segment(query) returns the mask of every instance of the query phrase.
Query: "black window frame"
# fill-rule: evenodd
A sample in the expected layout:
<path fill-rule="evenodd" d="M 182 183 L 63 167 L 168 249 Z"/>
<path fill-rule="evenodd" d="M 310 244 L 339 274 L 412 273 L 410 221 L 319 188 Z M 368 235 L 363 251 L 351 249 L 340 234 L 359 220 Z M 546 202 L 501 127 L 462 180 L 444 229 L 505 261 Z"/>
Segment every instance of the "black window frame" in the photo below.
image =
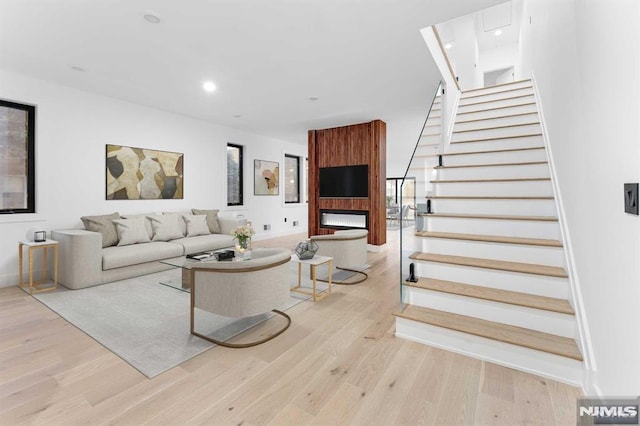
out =
<path fill-rule="evenodd" d="M 27 214 L 36 213 L 36 183 L 35 160 L 36 107 L 33 105 L 28 105 L 0 99 L 0 106 L 26 111 L 27 113 L 27 174 L 27 204 L 26 208 L 16 209 L 0 209 L 0 214 L 20 214 L 25 213 Z"/>
<path fill-rule="evenodd" d="M 301 193 L 301 169 L 300 165 L 301 161 L 301 157 L 291 154 L 285 154 L 285 187 L 284 193 L 285 195 L 284 200 L 285 204 L 299 204 L 302 202 L 301 199 L 302 194 Z M 287 201 L 287 193 L 286 189 L 287 181 L 287 175 L 288 171 L 287 166 L 287 158 L 294 159 L 296 160 L 297 177 L 296 181 L 297 189 L 297 201 Z"/>
<path fill-rule="evenodd" d="M 227 206 L 244 206 L 244 147 L 241 145 L 231 143 L 227 143 L 227 150 L 230 148 L 238 149 L 239 153 L 239 169 L 238 173 L 239 177 L 239 203 L 233 203 L 229 202 L 229 189 L 228 178 L 227 181 Z M 227 158 L 227 178 L 228 176 L 228 156 Z"/>

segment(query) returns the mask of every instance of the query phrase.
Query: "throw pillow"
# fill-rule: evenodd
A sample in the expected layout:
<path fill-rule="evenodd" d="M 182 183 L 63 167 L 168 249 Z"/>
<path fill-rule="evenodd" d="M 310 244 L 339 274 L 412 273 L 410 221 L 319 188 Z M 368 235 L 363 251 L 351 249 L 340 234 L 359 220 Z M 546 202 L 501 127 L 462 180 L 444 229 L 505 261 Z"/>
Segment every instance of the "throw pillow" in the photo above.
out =
<path fill-rule="evenodd" d="M 178 216 L 178 221 L 180 225 L 182 234 L 186 235 L 187 232 L 186 225 L 182 217 L 184 215 L 190 215 L 192 214 L 190 210 L 186 210 L 184 211 L 166 212 L 162 212 L 163 215 L 174 215 Z"/>
<path fill-rule="evenodd" d="M 151 215 L 146 217 L 151 221 L 153 232 L 152 241 L 168 241 L 185 237 L 183 235 L 179 221 L 182 219 L 177 215 L 170 214 L 166 215 Z"/>
<path fill-rule="evenodd" d="M 116 226 L 119 240 L 118 246 L 130 245 L 132 244 L 150 242 L 150 238 L 145 227 L 146 218 L 142 217 L 130 219 L 119 219 L 113 221 Z"/>
<path fill-rule="evenodd" d="M 211 233 L 207 223 L 207 215 L 184 215 L 183 218 L 186 224 L 187 232 L 187 236 L 189 237 L 201 235 L 207 235 Z"/>
<path fill-rule="evenodd" d="M 136 214 L 129 214 L 121 216 L 121 218 L 126 219 L 130 219 L 143 218 L 146 231 L 150 240 L 153 236 L 153 229 L 149 220 L 147 220 L 147 216 L 157 214 L 154 212 L 150 212 L 152 213 Z"/>
<path fill-rule="evenodd" d="M 115 224 L 114 225 L 113 220 L 121 219 L 119 213 L 116 212 L 108 215 L 90 216 L 86 216 L 80 217 L 86 230 L 100 233 L 102 236 L 102 248 L 116 245 L 118 242 L 118 236 Z"/>
<path fill-rule="evenodd" d="M 221 229 L 218 220 L 218 214 L 219 210 L 215 209 L 210 210 L 206 210 L 192 209 L 192 213 L 195 215 L 207 215 L 207 222 L 209 229 L 212 234 L 217 234 L 221 233 Z"/>

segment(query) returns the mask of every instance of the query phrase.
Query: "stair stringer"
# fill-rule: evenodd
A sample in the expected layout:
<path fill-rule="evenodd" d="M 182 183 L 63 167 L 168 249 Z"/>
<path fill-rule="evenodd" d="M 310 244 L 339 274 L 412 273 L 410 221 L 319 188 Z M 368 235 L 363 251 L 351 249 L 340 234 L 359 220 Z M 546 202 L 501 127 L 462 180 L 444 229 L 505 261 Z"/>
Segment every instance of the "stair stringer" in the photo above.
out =
<path fill-rule="evenodd" d="M 579 338 L 575 340 L 584 358 L 583 365 L 583 380 L 580 384 L 583 390 L 588 394 L 598 394 L 598 387 L 594 384 L 597 373 L 597 368 L 593 354 L 593 348 L 583 301 L 579 278 L 577 271 L 573 249 L 562 194 L 558 184 L 551 140 L 548 134 L 542 106 L 543 102 L 536 84 L 535 74 L 533 72 L 531 79 L 542 131 L 542 135 L 548 158 L 549 169 L 555 200 L 561 237 L 564 247 L 565 263 L 568 276 L 570 297 L 569 301 L 575 312 L 577 331 Z"/>

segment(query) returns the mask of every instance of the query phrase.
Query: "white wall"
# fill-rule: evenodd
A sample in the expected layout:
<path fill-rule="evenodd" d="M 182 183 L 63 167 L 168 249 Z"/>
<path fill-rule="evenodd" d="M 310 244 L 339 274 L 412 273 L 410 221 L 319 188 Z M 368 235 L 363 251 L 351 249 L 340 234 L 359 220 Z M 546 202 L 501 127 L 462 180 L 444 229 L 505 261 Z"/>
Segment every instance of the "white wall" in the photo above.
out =
<path fill-rule="evenodd" d="M 640 182 L 640 48 L 640 27 L 636 24 L 640 19 L 640 2 L 632 0 L 529 0 L 524 3 L 521 46 L 523 71 L 532 70 L 538 87 L 573 252 L 580 294 L 583 300 L 595 359 L 595 371 L 586 387 L 587 392 L 611 396 L 640 395 L 640 229 L 640 217 L 623 213 L 623 182 Z"/>
<path fill-rule="evenodd" d="M 514 43 L 502 47 L 485 50 L 481 50 L 479 54 L 479 67 L 482 74 L 496 70 L 504 69 L 515 66 L 517 62 L 518 52 L 518 43 Z M 509 74 L 507 81 L 514 81 Z"/>
<path fill-rule="evenodd" d="M 281 184 L 280 196 L 253 196 L 253 159 L 279 161 L 283 173 L 284 152 L 306 158 L 308 147 L 275 140 L 175 114 L 88 93 L 7 72 L 0 71 L 0 98 L 37 105 L 36 164 L 36 215 L 0 216 L 0 286 L 16 285 L 18 281 L 17 241 L 25 238 L 26 232 L 33 226 L 47 230 L 81 226 L 80 217 L 84 215 L 109 213 L 116 211 L 122 214 L 184 210 L 192 208 L 234 210 L 226 207 L 226 144 L 230 142 L 246 146 L 244 184 L 245 206 L 224 214 L 244 213 L 253 223 L 258 233 L 255 238 L 307 230 L 307 204 L 284 206 L 284 191 Z M 184 200 L 105 200 L 105 144 L 112 144 L 184 152 Z M 262 224 L 271 224 L 271 231 L 263 233 Z M 292 227 L 293 220 L 299 221 L 299 227 Z"/>

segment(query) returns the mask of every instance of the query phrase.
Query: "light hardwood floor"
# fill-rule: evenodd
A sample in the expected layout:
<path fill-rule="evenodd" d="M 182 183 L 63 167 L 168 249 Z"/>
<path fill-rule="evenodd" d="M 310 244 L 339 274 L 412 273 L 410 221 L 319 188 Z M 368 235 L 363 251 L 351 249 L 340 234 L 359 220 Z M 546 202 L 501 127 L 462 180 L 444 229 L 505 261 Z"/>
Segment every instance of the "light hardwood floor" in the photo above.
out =
<path fill-rule="evenodd" d="M 289 310 L 293 323 L 284 334 L 265 344 L 247 349 L 214 348 L 153 379 L 148 379 L 102 346 L 16 287 L 0 289 L 0 424 L 128 425 L 147 424 L 271 424 L 275 425 L 330 424 L 382 425 L 403 424 L 502 424 L 575 425 L 575 400 L 582 395 L 579 389 L 550 380 L 394 337 L 394 312 L 398 307 L 399 296 L 398 281 L 399 259 L 397 241 L 390 241 L 385 251 L 369 254 L 369 261 L 373 266 L 368 280 L 355 286 L 334 286 L 334 294 L 315 304 L 306 301 Z M 305 235 L 255 242 L 253 246 L 281 246 L 293 248 Z M 244 334 L 239 340 L 254 338 L 280 326 L 275 319 Z"/>

